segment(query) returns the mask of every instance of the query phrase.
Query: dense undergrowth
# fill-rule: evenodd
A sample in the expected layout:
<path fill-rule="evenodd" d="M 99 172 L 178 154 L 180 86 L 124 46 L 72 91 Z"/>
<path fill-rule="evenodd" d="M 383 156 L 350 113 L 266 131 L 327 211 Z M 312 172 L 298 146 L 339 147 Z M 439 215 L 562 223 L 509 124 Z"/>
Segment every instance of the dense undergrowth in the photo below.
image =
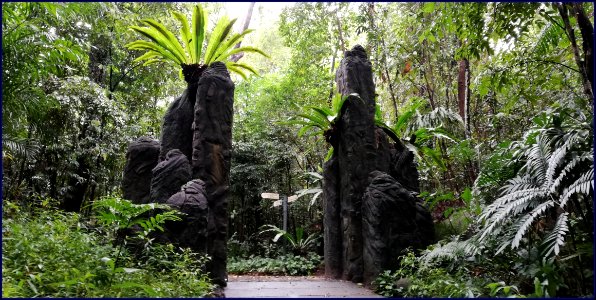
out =
<path fill-rule="evenodd" d="M 239 241 L 233 235 L 228 242 L 228 272 L 232 274 L 287 275 L 293 276 L 306 275 L 313 275 L 322 265 L 323 257 L 316 252 L 316 248 L 320 245 L 320 240 L 315 234 L 305 235 L 302 228 L 298 228 L 294 234 L 290 233 L 271 225 L 265 225 L 263 230 L 250 241 Z M 276 234 L 272 240 L 264 237 L 272 234 Z"/>
<path fill-rule="evenodd" d="M 212 295 L 213 287 L 202 268 L 207 259 L 187 249 L 177 249 L 171 244 L 166 245 L 148 244 L 139 255 L 130 254 L 126 247 L 117 247 L 112 244 L 113 240 L 105 239 L 109 235 L 106 228 L 101 226 L 77 213 L 69 213 L 47 208 L 24 210 L 5 200 L 3 207 L 2 297 L 204 297 Z"/>
<path fill-rule="evenodd" d="M 248 258 L 233 258 L 228 261 L 228 272 L 235 274 L 252 274 L 275 275 L 289 275 L 293 276 L 304 275 L 310 275 L 316 272 L 322 261 L 322 257 L 312 252 L 305 256 L 298 256 L 290 254 L 278 256 L 279 257 L 268 257 L 252 256 Z"/>
<path fill-rule="evenodd" d="M 556 107 L 533 117 L 534 124 L 520 140 L 504 142 L 490 158 L 475 184 L 473 198 L 477 204 L 459 207 L 437 226 L 440 241 L 416 256 L 411 252 L 401 256 L 401 269 L 383 272 L 375 282 L 376 291 L 384 296 L 405 297 L 505 297 L 552 297 L 593 296 L 593 245 L 593 137 L 592 118 L 567 107 Z"/>

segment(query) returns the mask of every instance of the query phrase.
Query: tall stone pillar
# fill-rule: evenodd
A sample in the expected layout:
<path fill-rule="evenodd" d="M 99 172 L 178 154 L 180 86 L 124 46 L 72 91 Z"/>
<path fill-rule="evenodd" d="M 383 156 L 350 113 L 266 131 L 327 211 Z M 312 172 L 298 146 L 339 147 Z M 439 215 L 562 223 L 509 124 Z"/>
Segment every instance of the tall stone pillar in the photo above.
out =
<path fill-rule="evenodd" d="M 375 134 L 374 115 L 375 108 L 374 97 L 374 84 L 372 80 L 372 69 L 362 46 L 356 46 L 350 51 L 346 51 L 336 75 L 337 86 L 342 95 L 349 95 L 341 111 L 341 118 L 338 123 L 339 135 L 337 149 L 337 154 L 339 173 L 339 196 L 341 208 L 340 212 L 343 247 L 342 251 L 343 267 L 343 279 L 362 282 L 362 251 L 363 247 L 362 230 L 362 197 L 368 184 L 368 175 L 373 169 L 372 162 L 376 159 L 374 143 Z M 351 96 L 355 92 L 360 96 Z"/>
<path fill-rule="evenodd" d="M 395 268 L 400 251 L 410 246 L 422 249 L 432 238 L 433 232 L 432 223 L 424 213 L 425 209 L 413 193 L 418 189 L 418 174 L 411 154 L 393 134 L 391 143 L 388 136 L 381 128 L 375 127 L 375 86 L 373 80 L 371 64 L 362 46 L 356 46 L 351 50 L 346 52 L 336 74 L 336 80 L 339 92 L 347 98 L 341 110 L 330 140 L 334 149 L 334 156 L 324 165 L 323 180 L 323 195 L 325 203 L 325 260 L 327 276 L 357 282 L 371 283 L 381 270 Z"/>
<path fill-rule="evenodd" d="M 207 268 L 214 282 L 225 287 L 227 278 L 226 263 L 227 258 L 226 247 L 228 216 L 227 210 L 232 144 L 232 132 L 234 85 L 224 64 L 220 62 L 214 62 L 206 69 L 199 80 L 194 111 L 192 150 L 192 164 L 193 178 L 204 181 L 209 209 L 209 215 L 207 233 L 207 253 L 211 256 L 211 260 Z"/>

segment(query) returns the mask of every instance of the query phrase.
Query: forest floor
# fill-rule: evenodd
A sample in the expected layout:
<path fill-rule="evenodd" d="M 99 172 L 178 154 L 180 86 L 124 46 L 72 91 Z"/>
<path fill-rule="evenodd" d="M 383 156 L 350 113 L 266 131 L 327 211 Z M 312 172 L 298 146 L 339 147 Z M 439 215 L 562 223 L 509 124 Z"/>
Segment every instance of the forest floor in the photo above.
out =
<path fill-rule="evenodd" d="M 331 279 L 319 275 L 309 276 L 271 276 L 249 275 L 229 275 L 228 284 L 224 291 L 226 298 L 269 298 L 267 297 L 309 298 L 383 298 L 363 286 L 351 282 Z"/>

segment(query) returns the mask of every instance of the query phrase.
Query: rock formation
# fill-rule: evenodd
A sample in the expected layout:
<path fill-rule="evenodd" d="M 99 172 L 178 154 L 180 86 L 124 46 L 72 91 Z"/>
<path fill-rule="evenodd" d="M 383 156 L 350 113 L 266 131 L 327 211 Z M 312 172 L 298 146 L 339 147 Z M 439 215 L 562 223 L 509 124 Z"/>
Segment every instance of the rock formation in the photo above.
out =
<path fill-rule="evenodd" d="M 141 204 L 150 202 L 150 189 L 152 174 L 152 169 L 157 165 L 160 148 L 159 142 L 148 137 L 141 137 L 129 144 L 126 156 L 126 164 L 124 168 L 122 184 L 123 197 L 130 200 L 134 203 Z"/>
<path fill-rule="evenodd" d="M 234 85 L 224 64 L 216 61 L 206 68 L 195 65 L 183 65 L 183 71 L 189 87 L 171 104 L 164 117 L 160 147 L 153 141 L 151 154 L 136 155 L 139 141 L 131 143 L 123 183 L 125 198 L 134 199 L 137 203 L 148 202 L 166 203 L 187 214 L 182 222 L 169 222 L 166 226 L 166 232 L 156 239 L 163 242 L 172 242 L 183 247 L 189 247 L 198 252 L 208 254 L 211 258 L 207 270 L 214 283 L 225 286 L 227 279 L 226 262 L 227 258 L 226 247 L 228 216 L 227 207 L 232 145 L 232 128 Z M 142 181 L 138 180 L 138 172 L 142 172 Z M 133 172 L 136 165 L 140 171 Z"/>
<path fill-rule="evenodd" d="M 388 135 L 374 124 L 375 100 L 375 87 L 372 77 L 371 65 L 362 46 L 356 46 L 350 51 L 346 51 L 336 75 L 336 80 L 339 92 L 347 97 L 335 126 L 335 136 L 331 138 L 335 150 L 332 158 L 324 165 L 323 180 L 323 193 L 325 204 L 325 254 L 326 276 L 359 282 L 371 283 L 381 270 L 394 268 L 400 251 L 408 247 L 423 248 L 434 239 L 433 225 L 428 213 L 420 201 L 415 195 L 419 192 L 418 175 L 412 155 L 399 140 L 390 140 Z"/>
<path fill-rule="evenodd" d="M 198 253 L 207 253 L 207 231 L 209 210 L 204 181 L 198 179 L 194 179 L 185 184 L 179 192 L 171 196 L 165 203 L 186 214 L 183 218 L 183 222 L 169 222 L 166 227 L 166 234 L 171 242 L 175 243 L 181 247 L 188 247 Z"/>
<path fill-rule="evenodd" d="M 164 203 L 173 195 L 179 191 L 184 184 L 191 180 L 191 166 L 186 156 L 179 149 L 172 149 L 167 154 L 164 160 L 159 163 L 153 170 L 150 196 L 151 202 L 160 203 Z"/>
<path fill-rule="evenodd" d="M 234 85 L 224 64 L 220 62 L 215 62 L 204 72 L 199 82 L 197 93 L 197 102 L 195 106 L 193 127 L 194 131 L 192 147 L 193 147 L 192 158 L 193 177 L 203 180 L 205 184 L 205 189 L 208 196 L 209 212 L 208 238 L 207 253 L 212 257 L 207 268 L 216 284 L 225 286 L 227 278 L 226 264 L 227 256 L 227 237 L 228 215 L 227 211 L 229 183 L 229 175 L 231 163 L 233 110 Z"/>

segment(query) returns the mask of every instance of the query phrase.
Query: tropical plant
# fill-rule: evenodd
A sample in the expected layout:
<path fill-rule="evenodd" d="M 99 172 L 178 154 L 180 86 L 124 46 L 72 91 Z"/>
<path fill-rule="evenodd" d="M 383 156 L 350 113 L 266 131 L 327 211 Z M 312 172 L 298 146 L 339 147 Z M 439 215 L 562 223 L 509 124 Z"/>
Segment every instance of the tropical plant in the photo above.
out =
<path fill-rule="evenodd" d="M 168 221 L 181 221 L 180 215 L 184 214 L 165 204 L 152 203 L 142 204 L 135 204 L 128 200 L 117 197 L 107 196 L 98 200 L 93 203 L 93 208 L 97 215 L 97 219 L 101 225 L 113 228 L 112 234 L 115 238 L 121 230 L 131 229 L 135 225 L 141 226 L 142 230 L 138 230 L 136 237 L 145 242 L 144 248 L 148 247 L 152 241 L 149 237 L 150 233 L 157 230 L 164 231 L 163 225 Z M 122 246 L 126 243 L 126 239 L 118 239 L 119 249 L 114 264 L 117 265 L 122 250 Z M 156 213 L 152 216 L 147 214 L 156 210 L 161 210 L 162 212 Z"/>
<path fill-rule="evenodd" d="M 316 201 L 322 194 L 322 188 L 318 187 L 313 187 L 315 188 L 310 188 L 299 190 L 295 193 L 297 193 L 297 198 L 299 198 L 308 195 L 312 195 L 311 201 L 309 203 L 309 210 L 314 205 Z M 310 176 L 314 178 L 314 182 L 321 182 L 323 178 L 323 177 L 320 173 L 314 172 L 306 172 L 305 174 Z"/>
<path fill-rule="evenodd" d="M 343 96 L 338 93 L 332 97 L 331 108 L 311 106 L 305 106 L 306 112 L 302 112 L 293 117 L 291 117 L 289 121 L 283 122 L 283 124 L 295 125 L 302 125 L 302 128 L 298 132 L 298 136 L 301 137 L 308 133 L 312 136 L 320 135 L 324 136 L 326 142 L 332 146 L 327 154 L 326 159 L 330 158 L 333 153 L 333 146 L 336 142 L 335 139 L 337 132 L 337 122 L 340 118 L 343 106 L 350 96 L 362 101 L 358 94 L 354 93 Z"/>
<path fill-rule="evenodd" d="M 316 246 L 316 243 L 319 238 L 319 236 L 312 234 L 304 238 L 304 229 L 301 227 L 297 227 L 294 235 L 284 230 L 277 227 L 277 226 L 268 224 L 263 226 L 265 228 L 259 233 L 262 234 L 269 232 L 272 232 L 276 234 L 272 240 L 276 243 L 282 237 L 288 242 L 293 252 L 298 255 L 305 255 L 310 250 Z"/>
<path fill-rule="evenodd" d="M 227 268 L 228 272 L 234 274 L 244 274 L 255 273 L 271 275 L 290 275 L 294 276 L 299 275 L 309 275 L 316 271 L 321 263 L 322 257 L 312 252 L 305 256 L 298 256 L 290 254 L 281 255 L 273 258 L 256 256 L 252 256 L 248 258 L 232 258 L 228 261 Z"/>
<path fill-rule="evenodd" d="M 403 107 L 401 113 L 393 126 L 389 125 L 383 120 L 382 113 L 379 105 L 377 105 L 375 115 L 375 125 L 383 129 L 392 139 L 401 141 L 408 149 L 414 153 L 419 160 L 430 166 L 432 165 L 428 157 L 440 168 L 445 169 L 445 164 L 438 150 L 428 144 L 436 138 L 456 142 L 458 134 L 463 130 L 463 122 L 459 115 L 442 107 L 438 107 L 429 113 L 422 114 L 418 111 L 426 102 L 425 100 L 417 97 L 413 97 L 408 104 Z"/>
<path fill-rule="evenodd" d="M 243 69 L 252 73 L 257 74 L 256 70 L 248 65 L 236 62 L 231 56 L 243 52 L 253 52 L 268 57 L 262 50 L 249 46 L 235 47 L 245 36 L 253 31 L 248 29 L 238 34 L 230 34 L 236 19 L 230 20 L 226 15 L 219 20 L 210 36 L 204 52 L 203 43 L 206 37 L 207 13 L 198 3 L 193 10 L 192 22 L 190 25 L 185 15 L 178 12 L 171 12 L 181 24 L 180 35 L 184 47 L 171 31 L 162 24 L 152 19 L 144 19 L 140 21 L 146 27 L 138 26 L 129 27 L 151 41 L 138 40 L 126 45 L 130 50 L 146 50 L 147 52 L 139 57 L 134 61 L 146 61 L 145 65 L 163 61 L 169 62 L 182 67 L 183 75 L 187 81 L 198 80 L 203 70 L 212 63 L 218 61 L 224 62 L 229 70 L 247 78 Z"/>
<path fill-rule="evenodd" d="M 534 118 L 536 127 L 526 133 L 525 140 L 514 144 L 515 158 L 525 162 L 516 177 L 512 178 L 502 190 L 502 196 L 484 210 L 480 217 L 484 224 L 478 240 L 482 241 L 498 236 L 501 242 L 498 253 L 509 247 L 513 249 L 517 248 L 533 239 L 532 236 L 541 236 L 540 248 L 544 257 L 559 255 L 563 247 L 573 219 L 587 227 L 592 222 L 586 216 L 586 211 L 591 210 L 591 202 L 594 186 L 593 151 L 591 122 L 586 119 L 577 119 L 570 117 L 569 110 L 561 109 L 554 112 L 545 112 Z"/>
<path fill-rule="evenodd" d="M 40 210 L 38 214 L 21 210 L 17 215 L 7 214 L 7 204 L 11 203 L 6 201 L 3 206 L 3 216 L 11 215 L 3 220 L 2 245 L 4 250 L 2 254 L 2 296 L 7 298 L 16 297 L 28 298 L 43 297 L 54 297 L 58 298 L 143 297 L 208 296 L 214 288 L 203 269 L 206 258 L 187 249 L 179 249 L 170 244 L 166 245 L 152 245 L 143 257 L 139 258 L 124 251 L 121 258 L 127 267 L 117 267 L 114 260 L 110 258 L 118 251 L 106 237 L 104 228 L 91 222 L 77 213 L 67 213 L 49 209 Z"/>

